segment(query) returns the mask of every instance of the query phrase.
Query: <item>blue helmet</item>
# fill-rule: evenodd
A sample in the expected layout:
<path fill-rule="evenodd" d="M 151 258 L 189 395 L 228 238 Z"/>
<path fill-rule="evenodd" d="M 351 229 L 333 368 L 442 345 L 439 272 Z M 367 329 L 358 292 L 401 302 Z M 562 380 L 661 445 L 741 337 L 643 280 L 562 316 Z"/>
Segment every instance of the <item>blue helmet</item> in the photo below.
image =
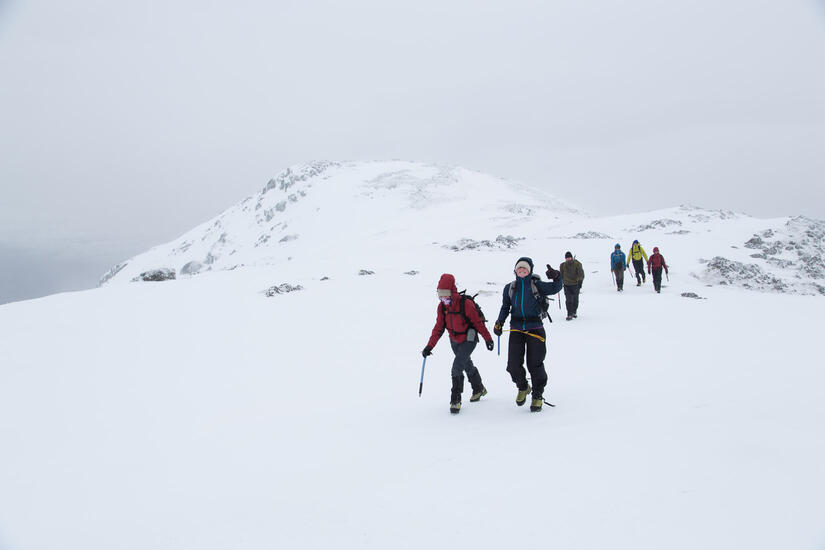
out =
<path fill-rule="evenodd" d="M 614 248 L 616 249 L 620 249 L 620 244 L 618 243 L 616 243 Z"/>

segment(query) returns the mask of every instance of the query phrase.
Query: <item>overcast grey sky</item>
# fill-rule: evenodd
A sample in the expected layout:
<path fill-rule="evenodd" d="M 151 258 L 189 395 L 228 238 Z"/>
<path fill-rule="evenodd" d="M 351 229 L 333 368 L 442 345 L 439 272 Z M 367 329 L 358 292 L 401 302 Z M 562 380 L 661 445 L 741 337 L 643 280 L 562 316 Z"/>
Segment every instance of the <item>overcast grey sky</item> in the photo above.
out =
<path fill-rule="evenodd" d="M 314 159 L 406 159 L 460 165 L 537 185 L 595 214 L 641 211 L 685 203 L 744 211 L 757 216 L 805 215 L 825 219 L 825 2 L 821 0 L 563 1 L 393 0 L 303 1 L 115 0 L 0 0 L 0 251 L 19 251 L 0 259 L 4 269 L 21 265 L 21 254 L 57 258 L 56 251 L 97 264 L 126 257 L 173 238 L 252 193 L 285 166 Z"/>

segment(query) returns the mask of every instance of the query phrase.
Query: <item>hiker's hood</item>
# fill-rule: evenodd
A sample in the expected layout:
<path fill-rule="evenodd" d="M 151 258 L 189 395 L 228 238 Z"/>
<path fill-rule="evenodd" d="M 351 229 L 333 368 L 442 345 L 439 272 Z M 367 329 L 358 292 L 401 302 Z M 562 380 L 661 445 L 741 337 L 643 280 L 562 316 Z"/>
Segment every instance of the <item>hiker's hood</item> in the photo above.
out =
<path fill-rule="evenodd" d="M 457 289 L 455 283 L 455 279 L 453 275 L 445 273 L 441 276 L 436 289 L 442 290 L 446 289 L 451 291 L 451 297 L 456 298 L 458 294 Z"/>
<path fill-rule="evenodd" d="M 522 257 L 520 258 L 519 258 L 514 266 L 514 274 L 515 272 L 516 266 L 518 266 L 520 262 L 525 262 L 529 267 L 529 272 L 527 276 L 528 277 L 532 275 L 534 266 L 532 259 L 528 257 Z M 516 276 L 518 277 L 517 273 Z"/>

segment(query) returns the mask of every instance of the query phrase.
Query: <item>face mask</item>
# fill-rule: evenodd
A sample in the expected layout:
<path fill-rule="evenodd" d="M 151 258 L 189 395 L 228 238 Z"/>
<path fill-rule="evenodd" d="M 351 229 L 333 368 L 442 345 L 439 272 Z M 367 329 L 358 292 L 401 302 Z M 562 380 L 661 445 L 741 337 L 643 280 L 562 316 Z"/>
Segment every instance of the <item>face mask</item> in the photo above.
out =
<path fill-rule="evenodd" d="M 450 305 L 451 303 L 451 297 L 439 297 L 440 302 L 445 305 Z"/>

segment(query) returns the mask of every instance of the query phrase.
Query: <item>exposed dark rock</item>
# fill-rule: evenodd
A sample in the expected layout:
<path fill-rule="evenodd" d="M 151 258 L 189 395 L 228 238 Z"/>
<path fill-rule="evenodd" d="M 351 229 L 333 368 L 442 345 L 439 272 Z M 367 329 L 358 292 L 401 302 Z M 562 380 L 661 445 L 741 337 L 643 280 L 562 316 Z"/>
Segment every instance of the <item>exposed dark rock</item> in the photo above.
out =
<path fill-rule="evenodd" d="M 685 292 L 681 293 L 682 298 L 683 297 L 697 299 L 707 299 L 703 297 L 702 297 L 697 294 L 693 292 Z"/>
<path fill-rule="evenodd" d="M 519 242 L 525 239 L 524 237 L 514 237 L 510 235 L 498 235 L 494 241 L 486 240 L 479 241 L 467 238 L 460 239 L 456 244 L 450 245 L 444 245 L 444 248 L 456 251 L 490 249 L 509 249 L 517 247 Z"/>
<path fill-rule="evenodd" d="M 370 270 L 362 269 L 361 269 L 358 274 L 360 276 L 372 275 L 376 273 L 375 272 Z"/>
<path fill-rule="evenodd" d="M 271 297 L 279 294 L 283 294 L 303 290 L 303 287 L 300 285 L 293 285 L 289 283 L 284 283 L 270 287 L 263 292 L 267 297 Z"/>
<path fill-rule="evenodd" d="M 170 268 L 158 268 L 143 272 L 143 273 L 132 279 L 132 282 L 145 281 L 157 281 L 176 280 L 176 273 L 174 269 Z"/>
<path fill-rule="evenodd" d="M 708 262 L 705 269 L 705 278 L 720 285 L 732 285 L 755 290 L 770 290 L 784 292 L 788 290 L 788 285 L 781 279 L 765 272 L 761 267 L 755 264 L 746 264 L 717 256 Z"/>
<path fill-rule="evenodd" d="M 414 276 L 417 275 L 419 272 L 417 270 L 411 270 L 403 273 L 406 275 Z"/>
<path fill-rule="evenodd" d="M 640 225 L 634 228 L 627 229 L 626 231 L 631 232 L 641 232 L 649 230 L 658 229 L 663 229 L 670 226 L 681 226 L 682 222 L 678 220 L 668 219 L 660 219 L 658 220 L 654 220 L 646 224 Z"/>
<path fill-rule="evenodd" d="M 329 168 L 336 165 L 336 163 L 320 161 L 301 166 L 288 168 L 280 173 L 269 181 L 263 190 L 263 194 L 273 189 L 285 191 L 298 183 L 305 181 L 319 175 Z"/>
<path fill-rule="evenodd" d="M 566 237 L 572 239 L 611 239 L 613 238 L 609 235 L 595 231 L 588 231 L 586 232 L 581 232 L 571 236 Z"/>

